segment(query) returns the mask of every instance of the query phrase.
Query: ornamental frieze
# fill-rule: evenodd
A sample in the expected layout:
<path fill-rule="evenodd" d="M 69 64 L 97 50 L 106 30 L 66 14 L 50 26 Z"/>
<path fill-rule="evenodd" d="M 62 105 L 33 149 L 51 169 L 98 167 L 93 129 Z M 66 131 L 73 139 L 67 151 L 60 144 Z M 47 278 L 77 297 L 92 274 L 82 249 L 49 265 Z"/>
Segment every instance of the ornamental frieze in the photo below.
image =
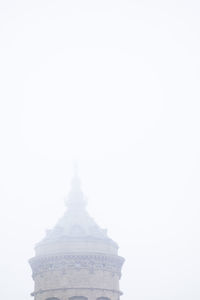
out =
<path fill-rule="evenodd" d="M 77 287 L 79 288 L 75 287 L 77 288 L 57 288 L 51 289 L 39 290 L 32 293 L 31 292 L 31 296 L 36 296 L 36 295 L 45 293 L 49 292 L 66 291 L 73 290 L 77 290 L 75 291 L 79 290 L 84 291 L 82 290 L 98 291 L 109 292 L 114 293 L 119 295 L 123 295 L 123 293 L 121 291 L 117 290 L 101 288 L 91 287 L 93 288 L 83 287 Z"/>
<path fill-rule="evenodd" d="M 91 272 L 98 270 L 107 271 L 112 273 L 113 275 L 116 274 L 120 277 L 121 275 L 121 268 L 124 261 L 122 257 L 117 256 L 101 255 L 56 255 L 58 256 L 42 257 L 36 257 L 30 260 L 31 265 L 33 273 L 33 278 L 38 275 L 50 271 L 60 271 L 64 272 L 70 269 L 74 269 L 78 270 L 83 269 L 87 269 Z"/>

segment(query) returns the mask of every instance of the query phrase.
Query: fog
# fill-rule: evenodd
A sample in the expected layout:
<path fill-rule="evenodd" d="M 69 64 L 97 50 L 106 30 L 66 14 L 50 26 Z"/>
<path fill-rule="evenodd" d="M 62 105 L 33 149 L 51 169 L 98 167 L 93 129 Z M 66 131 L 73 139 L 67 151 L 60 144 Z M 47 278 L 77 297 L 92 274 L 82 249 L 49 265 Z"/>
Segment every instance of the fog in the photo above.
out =
<path fill-rule="evenodd" d="M 83 190 L 88 202 L 88 212 L 102 228 L 107 228 L 109 236 L 119 244 L 119 254 L 126 259 L 122 272 L 120 287 L 124 294 L 121 300 L 200 300 L 200 294 L 200 191 L 199 187 L 200 175 L 200 91 L 199 87 L 200 73 L 200 1 L 184 1 L 110 0 L 104 1 L 54 0 L 26 1 L 0 0 L 0 144 L 0 195 L 1 203 L 0 218 L 1 254 L 0 258 L 1 274 L 1 297 L 5 300 L 33 299 L 30 295 L 34 288 L 28 259 L 34 256 L 34 245 L 44 237 L 46 229 L 51 229 L 65 211 L 65 201 L 73 174 L 73 163 L 77 162 Z"/>

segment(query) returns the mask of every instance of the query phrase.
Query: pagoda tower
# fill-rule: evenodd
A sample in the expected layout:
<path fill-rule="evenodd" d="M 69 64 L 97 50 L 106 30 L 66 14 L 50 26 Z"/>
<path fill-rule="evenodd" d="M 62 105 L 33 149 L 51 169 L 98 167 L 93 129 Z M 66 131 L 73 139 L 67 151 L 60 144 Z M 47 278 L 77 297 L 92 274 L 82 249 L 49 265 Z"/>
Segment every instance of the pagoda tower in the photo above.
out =
<path fill-rule="evenodd" d="M 124 259 L 118 255 L 118 245 L 111 239 L 107 235 L 106 230 L 101 229 L 89 215 L 86 210 L 86 201 L 81 189 L 79 177 L 75 174 L 71 184 L 71 189 L 68 196 L 67 203 L 67 210 L 62 218 L 60 219 L 52 230 L 47 231 L 45 238 L 35 246 L 35 256 L 29 261 L 32 269 L 32 276 L 35 284 L 34 291 L 31 295 L 34 296 L 34 300 L 119 300 L 121 293 L 119 289 L 119 280 L 121 276 L 121 269 Z"/>

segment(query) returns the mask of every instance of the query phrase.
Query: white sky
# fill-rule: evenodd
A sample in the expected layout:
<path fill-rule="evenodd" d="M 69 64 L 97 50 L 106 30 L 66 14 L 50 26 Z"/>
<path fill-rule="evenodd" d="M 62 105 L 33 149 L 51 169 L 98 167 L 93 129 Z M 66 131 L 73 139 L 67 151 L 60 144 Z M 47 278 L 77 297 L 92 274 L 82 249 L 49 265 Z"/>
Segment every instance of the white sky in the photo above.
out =
<path fill-rule="evenodd" d="M 64 202 L 73 172 L 73 159 L 78 161 L 83 189 L 88 198 L 88 210 L 100 226 L 108 228 L 109 236 L 120 244 L 120 254 L 126 258 L 121 284 L 124 295 L 121 300 L 200 300 L 200 193 L 199 189 L 200 173 L 200 87 L 200 1 L 195 1 L 101 0 L 47 0 L 22 1 L 0 0 L 0 193 L 1 204 L 0 217 L 1 254 L 0 259 L 1 272 L 0 279 L 1 299 L 31 299 L 30 294 L 34 289 L 28 259 L 34 255 L 34 244 L 44 236 L 45 229 L 52 227 L 64 211 Z"/>

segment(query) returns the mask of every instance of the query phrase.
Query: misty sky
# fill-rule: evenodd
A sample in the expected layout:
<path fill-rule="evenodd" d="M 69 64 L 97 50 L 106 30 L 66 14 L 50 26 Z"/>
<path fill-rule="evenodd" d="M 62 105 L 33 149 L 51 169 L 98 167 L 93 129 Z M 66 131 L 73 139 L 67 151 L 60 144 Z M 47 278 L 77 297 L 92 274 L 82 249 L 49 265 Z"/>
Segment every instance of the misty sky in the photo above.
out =
<path fill-rule="evenodd" d="M 0 283 L 1 298 L 5 300 L 19 300 L 32 299 L 29 294 L 34 290 L 28 259 L 34 255 L 34 245 L 43 238 L 46 229 L 52 228 L 65 211 L 64 203 L 73 173 L 73 160 L 77 161 L 83 189 L 88 201 L 88 211 L 102 228 L 107 228 L 109 236 L 120 244 L 119 254 L 126 258 L 121 282 L 122 300 L 200 300 L 200 103 L 200 1 L 132 0 L 39 0 L 0 0 L 0 194 L 1 203 L 0 216 L 0 227 L 1 247 L 0 264 L 1 268 Z"/>

